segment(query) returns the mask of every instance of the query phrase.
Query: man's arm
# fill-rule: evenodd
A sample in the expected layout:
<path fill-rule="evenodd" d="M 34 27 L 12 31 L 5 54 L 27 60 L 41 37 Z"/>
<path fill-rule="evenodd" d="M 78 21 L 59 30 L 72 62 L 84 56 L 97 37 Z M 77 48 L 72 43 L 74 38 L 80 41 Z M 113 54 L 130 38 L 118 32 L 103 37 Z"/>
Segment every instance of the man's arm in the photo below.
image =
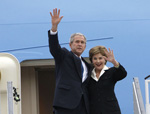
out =
<path fill-rule="evenodd" d="M 53 15 L 50 11 L 51 19 L 52 26 L 51 30 L 48 31 L 49 43 L 49 48 L 52 55 L 55 59 L 55 60 L 60 61 L 62 56 L 63 56 L 63 53 L 58 40 L 58 36 L 57 29 L 58 25 L 63 17 L 64 16 L 59 17 L 60 11 L 59 9 L 57 13 L 57 9 L 55 9 L 57 8 L 53 9 Z"/>

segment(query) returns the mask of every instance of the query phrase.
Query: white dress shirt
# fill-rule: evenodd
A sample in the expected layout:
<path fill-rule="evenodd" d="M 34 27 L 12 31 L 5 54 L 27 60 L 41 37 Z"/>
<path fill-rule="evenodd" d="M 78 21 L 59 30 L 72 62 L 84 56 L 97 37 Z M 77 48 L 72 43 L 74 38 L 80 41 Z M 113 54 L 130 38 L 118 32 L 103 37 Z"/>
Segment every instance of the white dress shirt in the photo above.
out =
<path fill-rule="evenodd" d="M 53 35 L 55 35 L 57 32 L 58 31 L 54 32 L 51 30 L 50 29 L 50 34 Z"/>
<path fill-rule="evenodd" d="M 103 74 L 104 74 L 105 70 L 106 70 L 110 69 L 105 65 L 103 69 L 102 69 L 98 79 L 96 76 L 95 67 L 92 71 L 91 76 L 95 81 L 98 81 Z"/>

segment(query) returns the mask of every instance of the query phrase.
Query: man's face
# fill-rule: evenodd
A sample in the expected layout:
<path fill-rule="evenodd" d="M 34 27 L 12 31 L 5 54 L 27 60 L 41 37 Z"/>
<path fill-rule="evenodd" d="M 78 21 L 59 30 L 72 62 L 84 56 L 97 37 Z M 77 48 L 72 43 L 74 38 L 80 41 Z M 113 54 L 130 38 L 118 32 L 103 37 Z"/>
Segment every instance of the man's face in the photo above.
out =
<path fill-rule="evenodd" d="M 76 35 L 74 38 L 73 42 L 69 44 L 72 52 L 74 53 L 78 56 L 80 56 L 82 54 L 86 47 L 86 42 L 84 37 L 80 35 Z"/>

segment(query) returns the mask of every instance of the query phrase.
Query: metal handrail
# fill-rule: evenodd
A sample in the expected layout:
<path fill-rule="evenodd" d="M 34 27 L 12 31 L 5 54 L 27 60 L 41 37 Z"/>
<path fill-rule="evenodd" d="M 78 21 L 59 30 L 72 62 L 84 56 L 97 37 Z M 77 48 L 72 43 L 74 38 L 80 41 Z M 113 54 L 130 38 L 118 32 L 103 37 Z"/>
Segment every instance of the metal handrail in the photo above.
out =
<path fill-rule="evenodd" d="M 145 90 L 146 102 L 146 106 L 145 104 L 146 108 L 146 114 L 150 114 L 150 107 L 149 94 L 149 88 L 150 80 L 146 80 L 147 79 L 150 77 L 150 75 L 146 77 L 145 76 Z"/>
<path fill-rule="evenodd" d="M 0 81 L 1 79 L 1 70 L 0 72 Z"/>

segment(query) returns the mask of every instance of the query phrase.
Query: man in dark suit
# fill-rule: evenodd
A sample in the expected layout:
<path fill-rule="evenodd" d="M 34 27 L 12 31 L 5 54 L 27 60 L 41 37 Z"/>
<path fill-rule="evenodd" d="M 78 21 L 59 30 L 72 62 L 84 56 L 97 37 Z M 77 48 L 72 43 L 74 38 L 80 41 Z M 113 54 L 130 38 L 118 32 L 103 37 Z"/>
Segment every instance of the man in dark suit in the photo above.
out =
<path fill-rule="evenodd" d="M 57 12 L 57 9 L 53 9 L 53 15 L 50 11 L 52 26 L 51 30 L 48 31 L 49 41 L 49 45 L 50 51 L 55 60 L 56 68 L 56 83 L 55 94 L 53 104 L 54 110 L 54 114 L 89 114 L 89 105 L 87 85 L 88 81 L 90 77 L 88 72 L 90 68 L 90 66 L 81 56 L 86 47 L 86 39 L 84 35 L 80 33 L 76 33 L 71 36 L 69 46 L 70 44 L 71 51 L 69 51 L 65 48 L 61 48 L 58 39 L 57 27 L 63 17 L 63 16 L 59 17 L 60 11 L 59 9 Z"/>

